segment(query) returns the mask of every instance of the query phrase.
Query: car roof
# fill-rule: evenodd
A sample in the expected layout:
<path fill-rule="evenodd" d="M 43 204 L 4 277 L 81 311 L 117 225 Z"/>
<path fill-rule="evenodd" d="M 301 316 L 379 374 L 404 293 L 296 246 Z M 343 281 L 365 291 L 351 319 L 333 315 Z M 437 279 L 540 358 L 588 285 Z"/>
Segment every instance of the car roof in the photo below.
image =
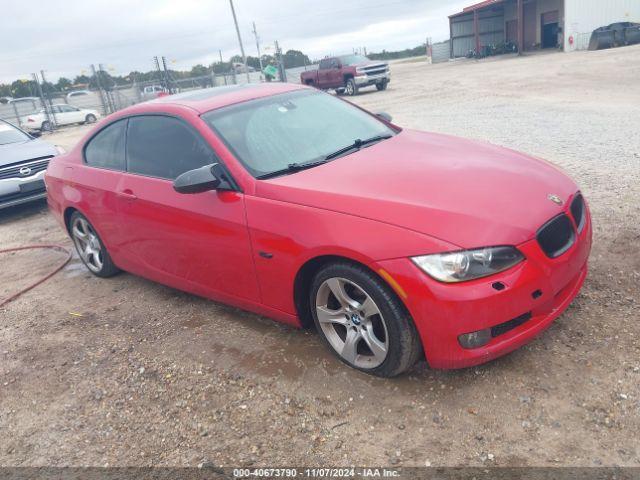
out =
<path fill-rule="evenodd" d="M 286 92 L 310 88 L 300 85 L 285 83 L 275 82 L 273 83 L 251 84 L 246 84 L 216 87 L 190 91 L 158 98 L 147 103 L 158 104 L 168 104 L 185 106 L 202 113 L 233 104 L 255 99 L 262 98 Z"/>

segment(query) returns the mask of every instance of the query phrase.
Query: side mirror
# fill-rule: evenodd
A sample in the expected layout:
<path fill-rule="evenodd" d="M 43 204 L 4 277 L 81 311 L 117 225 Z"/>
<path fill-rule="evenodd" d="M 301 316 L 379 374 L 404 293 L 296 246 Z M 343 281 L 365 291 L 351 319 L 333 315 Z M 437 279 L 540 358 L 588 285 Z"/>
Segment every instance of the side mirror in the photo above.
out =
<path fill-rule="evenodd" d="M 389 114 L 385 112 L 376 112 L 376 116 L 387 122 L 391 123 L 392 121 L 392 116 Z"/>
<path fill-rule="evenodd" d="M 193 194 L 200 193 L 217 189 L 221 182 L 221 181 L 214 173 L 214 169 L 218 164 L 213 164 L 185 172 L 176 178 L 173 183 L 173 187 L 176 192 L 184 194 Z"/>

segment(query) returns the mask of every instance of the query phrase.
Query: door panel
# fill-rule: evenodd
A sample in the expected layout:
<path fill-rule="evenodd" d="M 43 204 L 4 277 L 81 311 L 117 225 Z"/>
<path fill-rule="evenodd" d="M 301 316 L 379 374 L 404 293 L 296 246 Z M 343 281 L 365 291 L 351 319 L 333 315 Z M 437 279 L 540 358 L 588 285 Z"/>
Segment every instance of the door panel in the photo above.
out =
<path fill-rule="evenodd" d="M 188 282 L 180 288 L 192 291 L 204 290 L 207 294 L 215 297 L 217 292 L 257 302 L 259 296 L 245 216 L 244 198 L 241 193 L 228 191 L 203 193 L 192 195 L 180 194 L 174 191 L 172 181 L 124 173 L 118 194 L 120 224 L 124 232 L 117 246 L 126 264 L 127 269 L 146 277 L 175 286 L 181 281 Z"/>
<path fill-rule="evenodd" d="M 330 71 L 330 82 L 332 87 L 339 87 L 343 85 L 342 72 L 340 66 L 340 62 L 336 59 L 331 63 L 332 68 Z"/>

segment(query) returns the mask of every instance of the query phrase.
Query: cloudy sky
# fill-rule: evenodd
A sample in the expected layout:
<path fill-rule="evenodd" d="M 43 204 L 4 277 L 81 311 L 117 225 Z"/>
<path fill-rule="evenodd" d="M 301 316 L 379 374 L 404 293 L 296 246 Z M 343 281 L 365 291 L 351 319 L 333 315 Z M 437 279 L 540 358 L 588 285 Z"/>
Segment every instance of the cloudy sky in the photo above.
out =
<path fill-rule="evenodd" d="M 152 57 L 165 55 L 174 69 L 188 69 L 196 63 L 208 64 L 218 59 L 218 49 L 226 59 L 239 51 L 228 0 L 29 0 L 27 9 L 21 2 L 4 2 L 0 16 L 1 47 L 0 52 L 0 82 L 29 77 L 31 72 L 45 70 L 49 80 L 55 80 L 60 76 L 72 77 L 88 70 L 91 63 L 103 63 L 113 74 L 125 74 L 133 70 L 147 71 L 153 68 Z M 278 40 L 282 48 L 302 50 L 314 59 L 330 54 L 350 53 L 354 47 L 366 47 L 368 51 L 390 50 L 416 46 L 429 37 L 436 41 L 448 38 L 448 16 L 474 1 L 444 0 L 234 0 L 246 54 L 256 56 L 256 47 L 250 22 L 255 21 L 264 48 Z"/>

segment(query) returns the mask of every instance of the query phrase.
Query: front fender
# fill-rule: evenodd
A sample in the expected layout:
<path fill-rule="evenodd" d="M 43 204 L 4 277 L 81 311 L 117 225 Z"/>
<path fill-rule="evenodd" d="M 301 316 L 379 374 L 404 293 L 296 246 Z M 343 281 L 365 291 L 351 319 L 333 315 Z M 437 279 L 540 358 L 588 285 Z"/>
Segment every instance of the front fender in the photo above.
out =
<path fill-rule="evenodd" d="M 344 257 L 365 265 L 377 273 L 381 267 L 378 262 L 385 259 L 440 252 L 453 249 L 452 245 L 426 235 L 389 224 L 337 212 L 274 200 L 249 196 L 245 197 L 248 227 L 250 232 L 257 276 L 260 286 L 262 302 L 268 306 L 292 314 L 296 313 L 294 298 L 294 285 L 296 276 L 305 263 L 314 258 L 328 255 Z"/>

